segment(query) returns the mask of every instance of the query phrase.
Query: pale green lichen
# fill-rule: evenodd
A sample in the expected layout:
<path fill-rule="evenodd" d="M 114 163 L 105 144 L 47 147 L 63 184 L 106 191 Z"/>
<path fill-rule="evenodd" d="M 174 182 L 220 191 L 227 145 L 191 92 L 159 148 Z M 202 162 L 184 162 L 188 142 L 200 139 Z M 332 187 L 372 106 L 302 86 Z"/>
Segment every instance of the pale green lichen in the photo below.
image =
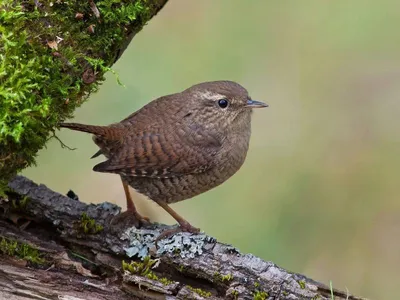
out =
<path fill-rule="evenodd" d="M 168 254 L 178 255 L 182 258 L 193 258 L 197 256 L 202 255 L 206 248 L 216 240 L 202 233 L 195 235 L 185 232 L 181 232 L 167 238 L 157 241 L 157 256 Z M 155 247 L 155 242 L 157 238 L 162 231 L 158 230 L 156 231 L 144 228 L 139 228 L 131 227 L 121 234 L 121 240 L 128 240 L 128 247 L 124 248 L 126 255 L 132 257 L 144 258 L 146 256 L 150 255 L 150 249 Z"/>
<path fill-rule="evenodd" d="M 99 19 L 92 11 L 89 1 L 54 1 L 48 0 L 26 1 L 2 0 L 0 6 L 0 193 L 5 189 L 7 181 L 19 171 L 35 162 L 35 155 L 52 135 L 60 122 L 72 116 L 73 110 L 84 102 L 90 93 L 95 92 L 104 79 L 104 73 L 109 70 L 131 32 L 140 30 L 156 10 L 145 0 L 111 0 L 95 1 L 100 14 Z M 76 17 L 77 13 L 81 14 L 81 18 Z M 94 32 L 89 30 L 90 25 Z"/>
<path fill-rule="evenodd" d="M 183 258 L 194 258 L 195 256 L 202 255 L 206 244 L 215 242 L 214 239 L 202 233 L 196 235 L 192 235 L 187 233 L 179 233 L 167 238 L 162 240 L 157 243 L 158 247 L 157 254 L 162 255 L 166 253 L 172 253 L 179 256 Z"/>

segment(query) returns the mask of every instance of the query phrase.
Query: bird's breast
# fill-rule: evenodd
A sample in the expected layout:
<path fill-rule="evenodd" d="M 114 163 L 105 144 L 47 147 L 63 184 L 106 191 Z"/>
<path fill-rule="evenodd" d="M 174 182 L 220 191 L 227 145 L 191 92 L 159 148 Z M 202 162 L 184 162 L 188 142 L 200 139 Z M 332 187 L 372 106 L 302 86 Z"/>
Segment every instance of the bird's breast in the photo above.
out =
<path fill-rule="evenodd" d="M 240 134 L 228 135 L 224 141 L 224 143 L 218 156 L 217 168 L 221 169 L 221 173 L 225 175 L 228 178 L 238 171 L 243 164 L 246 158 L 249 146 L 250 136 L 250 132 L 243 132 Z"/>

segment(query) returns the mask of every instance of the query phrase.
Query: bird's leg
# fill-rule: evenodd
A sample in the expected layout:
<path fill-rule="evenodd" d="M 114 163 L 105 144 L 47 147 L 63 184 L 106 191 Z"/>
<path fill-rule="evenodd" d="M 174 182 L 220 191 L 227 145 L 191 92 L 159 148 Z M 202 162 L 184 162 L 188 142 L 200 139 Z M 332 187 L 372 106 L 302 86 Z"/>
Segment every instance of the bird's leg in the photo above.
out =
<path fill-rule="evenodd" d="M 131 213 L 132 214 L 141 222 L 147 223 L 151 221 L 150 220 L 148 217 L 144 217 L 139 214 L 134 203 L 131 195 L 129 190 L 129 186 L 121 177 L 121 179 L 125 194 L 127 203 L 127 212 Z"/>
<path fill-rule="evenodd" d="M 201 229 L 194 227 L 176 212 L 170 207 L 167 203 L 159 201 L 158 204 L 165 210 L 179 223 L 180 227 L 179 227 L 175 229 L 167 230 L 163 232 L 157 237 L 156 241 L 158 241 L 162 239 L 170 236 L 176 233 L 181 232 L 199 233 Z"/>
<path fill-rule="evenodd" d="M 121 178 L 122 183 L 124 190 L 126 198 L 127 205 L 127 209 L 128 211 L 132 211 L 136 213 L 137 211 L 131 195 L 130 193 L 128 184 Z"/>
<path fill-rule="evenodd" d="M 150 219 L 139 214 L 133 201 L 130 193 L 128 184 L 121 178 L 126 198 L 127 204 L 127 211 L 124 212 L 114 217 L 110 224 L 114 227 L 120 227 L 125 228 L 133 225 L 138 228 L 142 225 L 150 224 Z"/>

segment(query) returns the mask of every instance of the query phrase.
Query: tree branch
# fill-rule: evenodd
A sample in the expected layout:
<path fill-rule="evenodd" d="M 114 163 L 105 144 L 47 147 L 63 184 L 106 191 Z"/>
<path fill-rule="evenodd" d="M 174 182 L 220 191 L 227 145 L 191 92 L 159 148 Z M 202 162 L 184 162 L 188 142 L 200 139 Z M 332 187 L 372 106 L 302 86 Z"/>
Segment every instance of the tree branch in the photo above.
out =
<path fill-rule="evenodd" d="M 6 253 L 13 244 L 17 250 L 0 260 L 0 297 L 7 299 L 103 299 L 304 299 L 331 299 L 331 289 L 323 284 L 312 280 L 300 274 L 291 273 L 269 262 L 249 254 L 242 254 L 234 247 L 221 243 L 203 233 L 196 235 L 181 233 L 155 243 L 156 237 L 163 231 L 172 227 L 160 224 L 153 224 L 148 227 L 138 229 L 134 227 L 116 231 L 108 225 L 121 210 L 118 206 L 108 203 L 89 205 L 57 193 L 22 176 L 17 176 L 9 184 L 10 189 L 0 201 L 0 252 Z M 333 289 L 334 299 L 361 299 Z"/>

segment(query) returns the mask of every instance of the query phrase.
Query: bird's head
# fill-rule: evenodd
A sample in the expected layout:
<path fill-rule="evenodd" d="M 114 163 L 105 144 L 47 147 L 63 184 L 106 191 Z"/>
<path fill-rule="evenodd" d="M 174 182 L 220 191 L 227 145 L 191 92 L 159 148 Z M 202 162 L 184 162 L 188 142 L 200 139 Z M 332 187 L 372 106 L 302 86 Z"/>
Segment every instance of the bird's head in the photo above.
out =
<path fill-rule="evenodd" d="M 251 118 L 251 113 L 254 108 L 260 108 L 267 107 L 267 104 L 257 101 L 251 99 L 247 90 L 236 82 L 228 81 L 214 81 L 197 84 L 189 88 L 182 92 L 187 105 L 184 105 L 185 109 L 185 116 L 196 123 L 201 122 L 204 127 L 213 126 L 219 128 L 225 131 L 231 129 L 236 131 L 245 125 L 249 125 Z"/>

